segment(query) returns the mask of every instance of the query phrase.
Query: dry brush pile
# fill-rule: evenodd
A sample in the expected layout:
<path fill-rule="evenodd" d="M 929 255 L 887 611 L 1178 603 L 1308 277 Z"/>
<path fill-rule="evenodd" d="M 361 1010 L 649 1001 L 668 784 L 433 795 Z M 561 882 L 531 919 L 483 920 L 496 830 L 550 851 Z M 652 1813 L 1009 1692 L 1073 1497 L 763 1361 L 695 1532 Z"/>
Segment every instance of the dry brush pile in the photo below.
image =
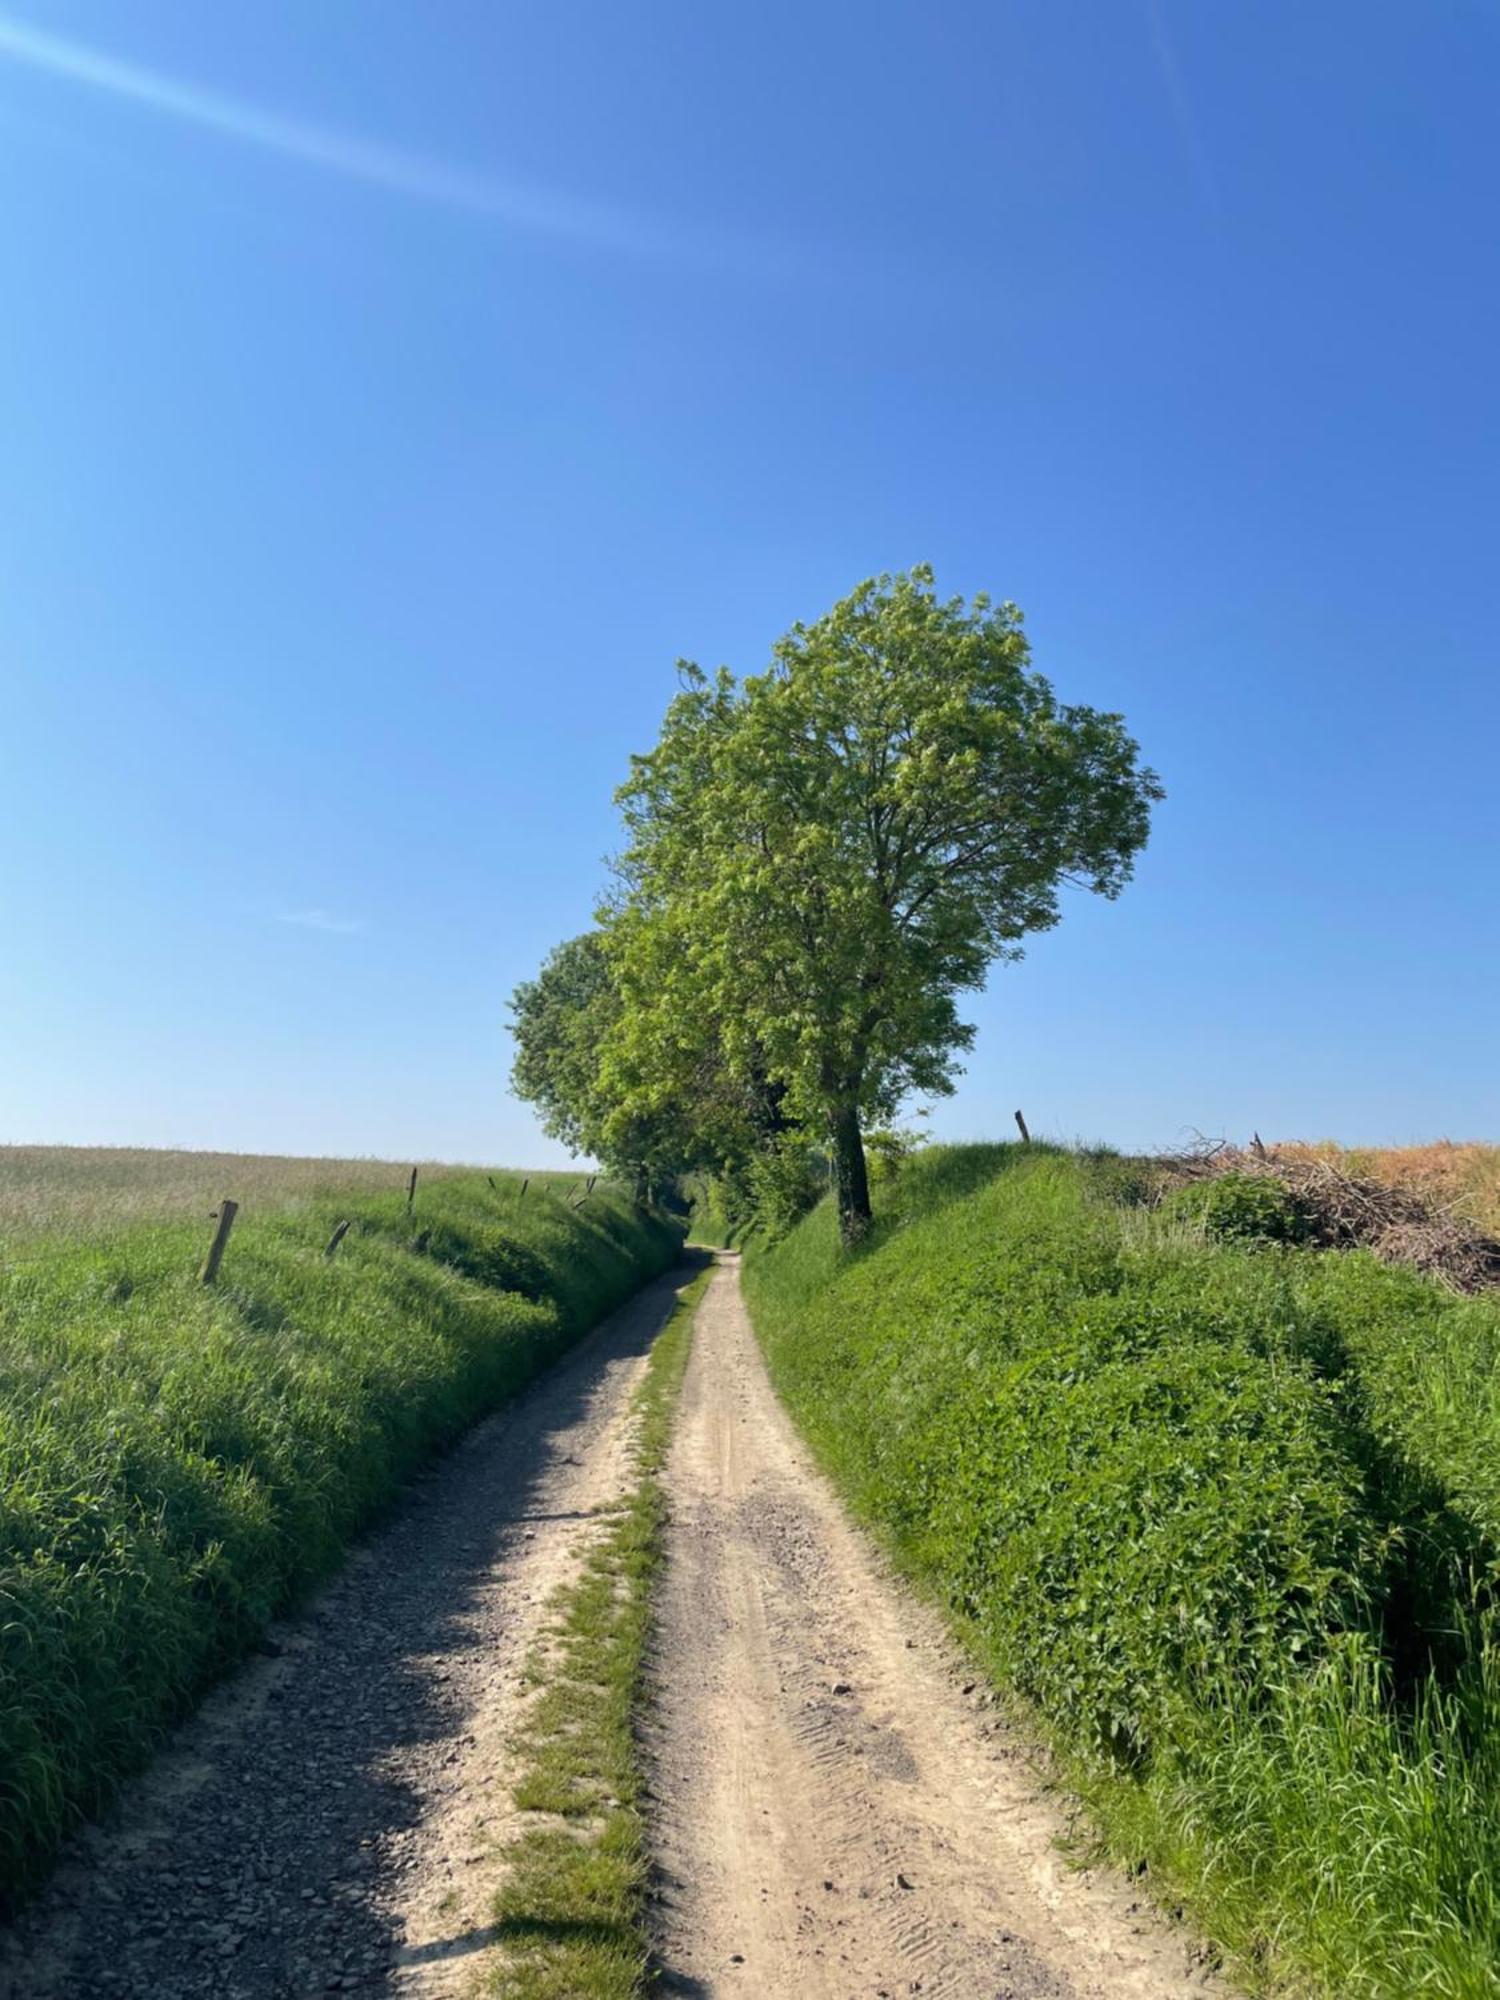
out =
<path fill-rule="evenodd" d="M 1181 1189 L 1210 1184 L 1269 1183 L 1285 1191 L 1289 1205 L 1285 1212 L 1295 1239 L 1326 1249 L 1368 1248 L 1383 1262 L 1411 1267 L 1459 1293 L 1472 1294 L 1500 1287 L 1500 1239 L 1484 1231 L 1468 1212 L 1465 1197 L 1430 1179 L 1403 1181 L 1392 1175 L 1352 1170 L 1347 1157 L 1332 1150 L 1295 1145 L 1265 1147 L 1256 1141 L 1249 1149 L 1223 1143 L 1161 1159 L 1158 1193 L 1163 1200 Z M 1258 1233 L 1250 1227 L 1233 1233 Z"/>

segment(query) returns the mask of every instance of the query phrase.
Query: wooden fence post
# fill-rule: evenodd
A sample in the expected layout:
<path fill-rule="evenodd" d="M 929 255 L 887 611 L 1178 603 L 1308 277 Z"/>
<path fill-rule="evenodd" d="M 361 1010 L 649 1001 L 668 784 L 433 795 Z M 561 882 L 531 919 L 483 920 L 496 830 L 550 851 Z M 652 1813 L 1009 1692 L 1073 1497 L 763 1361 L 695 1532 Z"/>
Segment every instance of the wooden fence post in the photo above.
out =
<path fill-rule="evenodd" d="M 529 1183 L 529 1176 L 522 1179 L 518 1196 L 518 1201 L 525 1196 Z"/>
<path fill-rule="evenodd" d="M 325 1258 L 331 1260 L 334 1256 L 346 1234 L 352 1226 L 350 1220 L 344 1220 L 337 1224 L 327 1245 L 324 1254 Z"/>
<path fill-rule="evenodd" d="M 1014 1114 L 1015 1120 L 1020 1132 L 1023 1143 L 1029 1143 L 1030 1137 L 1026 1122 L 1021 1111 L 1017 1109 Z"/>
<path fill-rule="evenodd" d="M 199 1272 L 199 1281 L 207 1286 L 216 1281 L 222 1259 L 237 1212 L 238 1204 L 233 1199 L 224 1198 L 216 1212 L 216 1228 L 208 1251 Z"/>
<path fill-rule="evenodd" d="M 418 1176 L 418 1168 L 414 1165 L 411 1170 L 408 1185 L 406 1206 L 408 1215 L 412 1215 Z"/>

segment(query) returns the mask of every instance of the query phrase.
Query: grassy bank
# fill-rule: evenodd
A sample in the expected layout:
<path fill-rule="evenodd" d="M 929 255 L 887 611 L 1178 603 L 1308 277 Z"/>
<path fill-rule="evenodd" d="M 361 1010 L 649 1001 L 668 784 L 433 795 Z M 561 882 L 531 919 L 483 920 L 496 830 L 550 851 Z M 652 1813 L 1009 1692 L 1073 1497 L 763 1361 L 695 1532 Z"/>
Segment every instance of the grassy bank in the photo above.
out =
<path fill-rule="evenodd" d="M 492 1983 L 512 2000 L 633 2000 L 646 1990 L 648 1959 L 643 1911 L 648 1879 L 636 1729 L 650 1624 L 650 1597 L 662 1560 L 665 1501 L 659 1478 L 670 1438 L 672 1417 L 690 1352 L 692 1320 L 710 1273 L 706 1270 L 688 1286 L 653 1348 L 635 1404 L 634 1485 L 579 1576 L 554 1605 L 552 1631 L 527 1670 L 538 1689 L 522 1739 L 523 1772 L 514 1794 L 517 1805 L 536 1820 L 509 1855 L 507 1877 L 494 1909 L 508 1964 Z"/>
<path fill-rule="evenodd" d="M 1338 1995 L 1492 1995 L 1500 1991 L 1500 1662 L 1487 1605 L 1500 1533 L 1500 1302 L 1458 1299 L 1367 1256 L 1213 1241 L 1190 1217 L 1143 1209 L 1129 1164 L 997 1147 L 940 1151 L 906 1168 L 866 1249 L 842 1256 L 826 1208 L 748 1262 L 747 1293 L 777 1384 L 825 1463 L 913 1574 L 942 1596 L 983 1665 L 1042 1721 L 1117 1857 L 1152 1869 L 1159 1893 L 1184 1900 L 1253 1986 L 1288 1982 Z"/>
<path fill-rule="evenodd" d="M 71 1823 L 95 1809 L 209 1681 L 251 1646 L 269 1618 L 326 1573 L 418 1464 L 515 1391 L 580 1333 L 678 1254 L 679 1230 L 604 1188 L 578 1209 L 553 1192 L 475 1173 L 423 1184 L 410 1219 L 400 1192 L 306 1199 L 263 1214 L 246 1205 L 215 1288 L 195 1282 L 205 1225 L 122 1228 L 99 1241 L 37 1236 L 0 1268 L 0 1900 L 12 1901 L 39 1876 Z M 322 1254 L 336 1221 L 353 1222 L 335 1257 Z"/>

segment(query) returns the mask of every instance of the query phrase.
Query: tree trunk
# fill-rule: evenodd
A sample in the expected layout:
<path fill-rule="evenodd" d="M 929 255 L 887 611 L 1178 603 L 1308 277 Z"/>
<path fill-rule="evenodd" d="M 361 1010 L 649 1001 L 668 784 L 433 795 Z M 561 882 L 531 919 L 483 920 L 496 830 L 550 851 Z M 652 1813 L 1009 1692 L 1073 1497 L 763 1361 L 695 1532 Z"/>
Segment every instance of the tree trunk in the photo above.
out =
<path fill-rule="evenodd" d="M 833 1163 L 840 1232 L 845 1245 L 856 1244 L 867 1233 L 872 1217 L 868 1181 L 857 1105 L 849 1100 L 835 1106 L 832 1119 Z"/>

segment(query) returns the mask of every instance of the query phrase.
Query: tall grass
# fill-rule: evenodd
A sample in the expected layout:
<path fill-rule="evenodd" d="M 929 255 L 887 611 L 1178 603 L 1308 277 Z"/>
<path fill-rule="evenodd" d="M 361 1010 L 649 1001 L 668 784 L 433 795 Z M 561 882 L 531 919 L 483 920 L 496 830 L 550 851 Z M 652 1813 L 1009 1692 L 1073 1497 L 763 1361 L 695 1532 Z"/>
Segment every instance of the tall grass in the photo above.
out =
<path fill-rule="evenodd" d="M 749 1300 L 778 1385 L 826 1464 L 915 1575 L 940 1594 L 988 1671 L 1042 1720 L 1117 1856 L 1154 1869 L 1161 1891 L 1185 1899 L 1253 1985 L 1310 1985 L 1329 1994 L 1478 1996 L 1500 1993 L 1500 1664 L 1490 1600 L 1500 1536 L 1500 1301 L 1458 1299 L 1363 1255 L 1227 1245 L 1131 1204 L 1138 1178 L 1128 1163 L 996 1147 L 942 1152 L 906 1169 L 865 1252 L 842 1256 L 826 1210 L 748 1262 Z"/>
<path fill-rule="evenodd" d="M 605 1189 L 577 1209 L 558 1196 L 472 1173 L 422 1185 L 412 1218 L 399 1191 L 245 1217 L 235 1229 L 219 1286 L 204 1289 L 192 1276 L 205 1240 L 202 1224 L 135 1228 L 98 1243 L 43 1237 L 0 1273 L 0 1901 L 13 1902 L 39 1875 L 71 1824 L 98 1807 L 171 1719 L 254 1640 L 268 1618 L 324 1574 L 415 1466 L 516 1390 L 564 1346 L 677 1255 L 679 1229 Z M 322 1255 L 335 1219 L 355 1224 L 332 1261 Z"/>
<path fill-rule="evenodd" d="M 97 1240 L 143 1223 L 200 1222 L 225 1194 L 235 1197 L 250 1215 L 303 1209 L 329 1198 L 376 1195 L 405 1186 L 412 1162 L 245 1154 L 148 1148 L 0 1145 L 0 1249 L 12 1250 L 63 1231 Z M 421 1162 L 421 1185 L 468 1170 L 444 1164 Z M 574 1174 L 532 1175 L 532 1185 L 576 1183 Z M 521 1176 L 495 1176 L 498 1182 L 519 1187 Z"/>

